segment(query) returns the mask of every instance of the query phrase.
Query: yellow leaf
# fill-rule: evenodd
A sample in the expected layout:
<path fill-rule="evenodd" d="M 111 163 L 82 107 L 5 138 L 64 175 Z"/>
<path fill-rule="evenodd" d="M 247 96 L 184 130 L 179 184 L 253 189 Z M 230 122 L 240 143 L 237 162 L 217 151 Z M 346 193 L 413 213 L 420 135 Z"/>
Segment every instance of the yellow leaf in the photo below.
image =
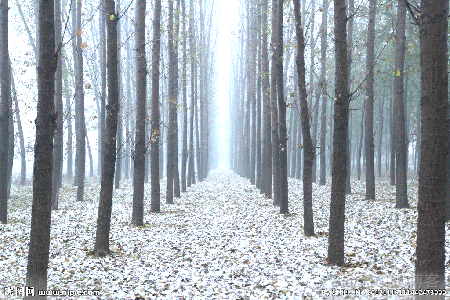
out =
<path fill-rule="evenodd" d="M 86 42 L 82 42 L 80 45 L 81 50 L 82 49 L 87 48 L 87 43 Z"/>
<path fill-rule="evenodd" d="M 399 69 L 397 69 L 395 75 L 396 77 L 400 77 L 401 75 L 401 70 Z"/>
<path fill-rule="evenodd" d="M 110 17 L 111 22 L 113 19 L 114 21 L 114 16 L 115 18 L 114 14 L 111 14 Z"/>
<path fill-rule="evenodd" d="M 77 31 L 77 35 L 82 35 L 83 33 L 82 29 L 80 29 Z"/>

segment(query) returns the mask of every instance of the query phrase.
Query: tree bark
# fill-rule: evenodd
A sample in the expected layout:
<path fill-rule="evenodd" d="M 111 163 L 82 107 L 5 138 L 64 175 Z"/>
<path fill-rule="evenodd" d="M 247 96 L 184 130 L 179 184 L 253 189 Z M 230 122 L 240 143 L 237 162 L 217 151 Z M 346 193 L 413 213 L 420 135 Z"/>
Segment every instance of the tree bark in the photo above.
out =
<path fill-rule="evenodd" d="M 152 58 L 152 83 L 151 106 L 152 109 L 151 114 L 151 136 L 150 140 L 151 146 L 151 212 L 160 212 L 160 178 L 159 174 L 160 138 L 160 119 L 159 96 L 160 58 L 160 51 L 161 35 L 160 31 L 161 27 L 161 0 L 155 0 L 154 14 L 153 19 L 153 35 Z"/>
<path fill-rule="evenodd" d="M 327 120 L 327 93 L 326 64 L 327 56 L 326 58 L 327 42 L 327 22 L 328 4 L 328 0 L 324 0 L 323 3 L 322 19 L 321 34 L 321 67 L 320 80 L 319 84 L 321 93 L 322 105 L 321 111 L 322 111 L 321 117 L 320 156 L 320 172 L 319 185 L 325 185 L 326 181 L 326 150 Z M 320 109 L 317 106 L 316 109 Z"/>
<path fill-rule="evenodd" d="M 335 92 L 334 115 L 333 151 L 332 166 L 332 182 L 331 193 L 328 254 L 328 264 L 342 266 L 344 262 L 344 235 L 345 213 L 345 196 L 347 168 L 347 148 L 349 96 L 348 89 L 347 39 L 346 26 L 347 20 L 345 0 L 334 0 L 334 13 L 335 27 L 334 31 L 335 37 L 335 63 L 336 67 L 335 74 Z"/>
<path fill-rule="evenodd" d="M 109 237 L 111 218 L 113 188 L 116 157 L 116 143 L 119 103 L 118 78 L 117 29 L 118 16 L 115 11 L 115 0 L 105 0 L 105 11 L 107 15 L 107 61 L 108 69 L 107 73 L 108 77 L 108 101 L 106 123 L 105 148 L 103 153 L 104 157 L 102 168 L 100 199 L 98 213 L 96 237 L 94 249 L 94 255 L 99 256 L 105 256 L 110 253 L 109 244 Z"/>
<path fill-rule="evenodd" d="M 270 94 L 269 71 L 268 46 L 267 43 L 268 36 L 267 32 L 268 26 L 268 0 L 262 0 L 262 73 L 263 109 L 263 133 L 262 166 L 262 178 L 263 192 L 268 199 L 272 198 L 272 146 L 271 137 L 272 133 L 271 122 L 271 101 Z"/>
<path fill-rule="evenodd" d="M 441 0 L 432 1 L 422 0 L 421 5 L 421 12 L 419 21 L 420 35 L 421 71 L 421 106 L 422 124 L 421 131 L 422 135 L 419 180 L 417 234 L 417 246 L 416 250 L 417 258 L 415 266 L 415 289 L 445 289 L 445 213 L 446 191 L 446 178 L 447 174 L 446 161 L 448 153 L 448 133 L 449 129 L 448 120 L 448 84 L 447 61 L 447 22 L 448 10 L 447 1 Z M 429 299 L 430 296 L 417 296 L 416 299 Z M 444 299 L 444 296 L 439 296 L 432 299 Z"/>
<path fill-rule="evenodd" d="M 310 130 L 309 115 L 307 99 L 305 72 L 305 65 L 304 52 L 305 48 L 303 30 L 300 14 L 300 5 L 299 0 L 294 0 L 294 11 L 296 27 L 297 45 L 297 61 L 298 87 L 300 95 L 301 116 L 303 137 L 304 153 L 303 175 L 304 213 L 304 231 L 306 236 L 314 236 L 314 228 L 312 202 L 312 168 L 314 156 L 313 145 Z"/>
<path fill-rule="evenodd" d="M 56 128 L 54 140 L 53 159 L 52 191 L 52 209 L 58 209 L 58 201 L 60 184 L 59 186 L 63 162 L 63 113 L 62 90 L 62 59 L 61 55 L 58 55 L 57 62 L 57 67 L 55 75 L 55 112 L 57 117 L 56 122 Z M 61 36 L 62 27 L 61 22 L 61 0 L 56 0 L 54 5 L 55 15 L 55 46 L 58 50 L 61 46 L 62 41 Z"/>
<path fill-rule="evenodd" d="M 39 36 L 38 40 L 39 54 L 39 62 L 37 70 L 38 86 L 38 99 L 36 125 L 36 139 L 34 153 L 33 186 L 33 196 L 30 237 L 26 281 L 26 287 L 33 287 L 37 290 L 47 290 L 47 274 L 49 258 L 51 214 L 52 177 L 53 145 L 53 137 L 56 126 L 56 117 L 54 113 L 54 90 L 57 52 L 55 55 L 54 7 L 54 1 L 39 0 Z M 7 10 L 7 2 L 1 0 L 2 11 Z M 36 297 L 25 297 L 31 299 Z"/>
<path fill-rule="evenodd" d="M 367 45 L 366 68 L 367 76 L 366 83 L 365 128 L 365 146 L 366 176 L 365 180 L 366 184 L 366 191 L 365 200 L 375 200 L 374 152 L 374 139 L 373 126 L 374 104 L 374 67 L 375 57 L 374 53 L 375 39 L 375 22 L 376 0 L 369 0 L 369 15 L 368 28 Z"/>
<path fill-rule="evenodd" d="M 144 202 L 145 162 L 145 152 L 146 154 L 145 140 L 146 130 L 145 132 L 146 110 L 145 106 L 146 98 L 146 90 L 147 66 L 145 52 L 145 22 L 146 0 L 139 0 L 136 4 L 136 36 L 135 41 L 136 45 L 136 70 L 137 74 L 136 87 L 136 131 L 134 156 L 133 199 L 132 224 L 135 226 L 143 226 Z"/>
<path fill-rule="evenodd" d="M 406 160 L 407 150 L 405 126 L 404 81 L 405 40 L 406 40 L 405 32 L 406 18 L 406 5 L 404 0 L 398 0 L 397 18 L 396 41 L 395 74 L 394 79 L 394 106 L 395 116 L 394 120 L 395 124 L 395 141 L 396 165 L 395 169 L 396 199 L 396 208 L 408 208 L 409 206 L 407 196 L 407 158 Z"/>
<path fill-rule="evenodd" d="M 84 111 L 84 94 L 83 63 L 83 49 L 82 45 L 81 18 L 82 3 L 77 0 L 77 43 L 76 50 L 77 56 L 76 83 L 75 112 L 76 116 L 75 120 L 76 126 L 76 164 L 77 188 L 77 201 L 83 201 L 84 199 L 85 170 L 86 152 L 86 145 L 85 141 L 86 135 L 86 129 Z"/>
<path fill-rule="evenodd" d="M 9 130 L 10 106 L 11 90 L 9 53 L 8 44 L 8 0 L 2 0 L 0 3 L 0 34 L 1 38 L 0 47 L 0 69 L 1 91 L 0 116 L 0 220 L 3 224 L 7 224 L 7 211 L 8 189 L 8 172 L 9 140 Z"/>

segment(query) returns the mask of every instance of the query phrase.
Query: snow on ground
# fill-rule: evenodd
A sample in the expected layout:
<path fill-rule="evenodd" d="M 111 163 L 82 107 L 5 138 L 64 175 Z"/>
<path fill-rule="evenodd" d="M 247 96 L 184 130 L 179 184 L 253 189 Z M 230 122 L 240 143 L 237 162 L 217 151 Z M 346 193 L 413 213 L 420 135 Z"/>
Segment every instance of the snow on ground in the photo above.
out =
<path fill-rule="evenodd" d="M 337 298 L 330 293 L 339 293 L 342 288 L 350 295 L 338 298 L 359 299 L 412 299 L 412 296 L 361 296 L 354 293 L 374 293 L 373 289 L 412 289 L 414 285 L 414 272 L 417 193 L 417 182 L 410 181 L 409 199 L 413 209 L 395 209 L 395 189 L 384 179 L 377 180 L 377 201 L 364 201 L 364 181 L 352 182 L 353 193 L 346 199 L 346 265 L 342 267 L 328 266 L 326 262 L 327 251 L 330 186 L 313 186 L 315 237 L 305 237 L 303 233 L 303 210 L 301 181 L 289 179 L 290 215 L 280 215 L 277 208 L 246 180 L 228 171 L 213 171 L 207 180 L 194 186 L 172 205 L 162 204 L 161 214 L 149 213 L 151 187 L 146 185 L 145 212 L 145 227 L 130 227 L 132 207 L 132 187 L 129 181 L 114 193 L 111 233 L 111 256 L 99 258 L 88 255 L 94 246 L 99 188 L 98 184 L 87 184 L 85 202 L 75 202 L 76 188 L 67 185 L 61 190 L 60 210 L 52 212 L 52 223 L 48 288 L 52 290 L 98 290 L 99 297 L 55 297 L 50 299 L 134 299 L 139 295 L 146 299 L 323 299 Z M 0 226 L 0 299 L 4 296 L 2 287 L 22 287 L 25 282 L 32 196 L 30 186 L 24 187 L 14 186 L 9 204 L 9 224 Z M 165 202 L 165 188 L 163 184 L 161 202 Z"/>

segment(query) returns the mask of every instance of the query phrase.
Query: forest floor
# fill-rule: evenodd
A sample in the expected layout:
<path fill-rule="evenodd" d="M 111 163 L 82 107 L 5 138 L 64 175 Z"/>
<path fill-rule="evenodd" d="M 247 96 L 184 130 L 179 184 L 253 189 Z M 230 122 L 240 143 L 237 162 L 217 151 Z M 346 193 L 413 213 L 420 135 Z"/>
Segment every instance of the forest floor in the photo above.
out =
<path fill-rule="evenodd" d="M 48 288 L 52 290 L 99 290 L 99 296 L 69 297 L 51 297 L 50 299 L 132 299 L 139 295 L 146 299 L 355 299 L 412 299 L 412 296 L 361 295 L 373 293 L 373 289 L 397 291 L 414 288 L 414 270 L 417 209 L 417 181 L 409 181 L 409 198 L 411 209 L 395 209 L 395 188 L 390 186 L 387 180 L 377 178 L 376 194 L 378 199 L 374 201 L 364 201 L 364 181 L 352 181 L 353 193 L 346 198 L 345 267 L 328 266 L 326 262 L 327 255 L 330 184 L 323 186 L 313 185 L 315 237 L 305 237 L 303 233 L 302 181 L 289 178 L 289 215 L 280 215 L 277 208 L 246 180 L 228 171 L 213 171 L 206 181 L 194 185 L 173 205 L 162 204 L 160 214 L 149 213 L 150 186 L 146 185 L 145 210 L 145 227 L 130 227 L 132 207 L 132 187 L 130 181 L 124 181 L 122 187 L 114 193 L 110 243 L 112 255 L 100 259 L 88 254 L 93 249 L 96 227 L 99 184 L 87 183 L 85 202 L 75 202 L 76 188 L 66 184 L 61 190 L 60 209 L 52 212 L 52 221 Z M 14 186 L 9 204 L 9 224 L 0 226 L 0 299 L 5 298 L 3 287 L 23 287 L 25 281 L 31 212 L 32 186 Z M 350 295 L 342 297 L 333 296 L 340 288 Z M 161 201 L 165 202 L 165 187 L 163 183 Z M 450 273 L 447 267 L 446 277 L 449 282 Z"/>

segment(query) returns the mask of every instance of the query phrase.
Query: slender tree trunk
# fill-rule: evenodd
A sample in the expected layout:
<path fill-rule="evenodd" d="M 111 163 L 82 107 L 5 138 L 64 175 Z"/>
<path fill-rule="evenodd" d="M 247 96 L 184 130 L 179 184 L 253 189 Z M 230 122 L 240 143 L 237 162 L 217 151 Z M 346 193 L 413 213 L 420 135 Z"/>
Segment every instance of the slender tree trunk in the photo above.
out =
<path fill-rule="evenodd" d="M 349 19 L 348 22 L 348 42 L 347 40 L 348 48 L 347 58 L 348 64 L 348 73 L 349 91 L 351 90 L 352 80 L 351 74 L 352 66 L 352 59 L 353 37 L 353 32 L 354 10 L 354 0 L 348 0 L 349 9 L 348 10 Z M 346 194 L 351 194 L 351 172 L 352 168 L 351 163 L 352 162 L 351 157 L 351 132 L 352 128 L 349 124 L 349 129 L 348 151 L 347 155 L 348 159 L 347 163 L 347 167 L 348 173 L 347 171 L 346 188 Z M 349 112 L 349 123 L 351 125 L 352 116 L 351 112 Z"/>
<path fill-rule="evenodd" d="M 280 213 L 285 214 L 289 214 L 288 201 L 288 191 L 287 168 L 287 138 L 286 115 L 286 101 L 284 96 L 283 83 L 283 77 L 278 75 L 277 79 L 278 89 L 278 99 L 279 121 L 279 167 L 280 175 L 279 180 L 280 196 L 279 200 L 280 204 Z M 278 74 L 283 74 L 283 0 L 278 0 L 277 16 L 277 28 L 278 32 L 277 41 L 277 59 L 276 64 L 278 70 Z"/>
<path fill-rule="evenodd" d="M 9 133 L 10 101 L 11 95 L 10 68 L 8 42 L 9 41 L 8 32 L 8 0 L 2 0 L 0 3 L 0 34 L 1 38 L 0 47 L 0 69 L 1 91 L 0 116 L 0 220 L 3 224 L 7 224 L 7 210 L 8 188 L 8 179 Z"/>
<path fill-rule="evenodd" d="M 257 18 L 257 22 L 255 35 L 256 37 L 258 50 L 256 60 L 257 58 L 257 76 L 256 99 L 256 163 L 256 187 L 262 191 L 262 142 L 261 138 L 262 118 L 261 111 L 262 113 L 262 105 L 261 107 L 262 97 L 261 91 L 262 83 L 262 39 L 261 35 L 262 19 L 261 10 L 262 8 L 261 1 L 257 1 L 257 12 L 255 15 Z"/>
<path fill-rule="evenodd" d="M 191 186 L 191 184 L 195 184 L 195 166 L 194 159 L 195 161 L 194 138 L 194 111 L 196 99 L 195 95 L 196 75 L 195 68 L 196 70 L 195 53 L 195 49 L 194 26 L 194 7 L 193 0 L 190 0 L 189 25 L 189 42 L 191 65 L 191 96 L 190 115 L 189 150 L 188 178 L 187 187 Z"/>
<path fill-rule="evenodd" d="M 379 113 L 379 121 L 380 119 L 379 131 L 378 150 L 377 152 L 378 156 L 377 162 L 377 166 L 379 177 L 381 177 L 381 169 L 382 151 L 382 147 L 384 124 L 384 107 L 385 97 L 385 93 L 383 90 L 383 96 L 381 99 L 381 101 Z"/>
<path fill-rule="evenodd" d="M 391 101 L 390 106 L 390 119 L 391 117 L 390 127 L 391 131 L 390 132 L 391 136 L 390 153 L 390 185 L 395 185 L 396 177 L 395 175 L 396 171 L 396 148 L 396 143 L 395 145 L 396 137 L 395 126 L 394 115 L 393 104 Z"/>
<path fill-rule="evenodd" d="M 277 0 L 274 0 L 272 4 L 272 40 L 271 47 L 272 52 L 271 79 L 270 90 L 271 106 L 272 128 L 272 154 L 273 182 L 274 204 L 279 206 L 280 202 L 280 151 L 279 143 L 280 145 L 279 132 L 279 125 L 277 101 L 277 88 L 283 88 L 281 87 L 277 87 L 277 77 L 282 75 L 277 73 L 278 69 L 276 64 L 277 60 L 277 45 L 279 40 L 277 37 L 278 31 L 277 24 L 278 26 L 277 17 Z"/>
<path fill-rule="evenodd" d="M 369 15 L 368 30 L 367 45 L 366 72 L 368 73 L 366 83 L 365 128 L 365 150 L 366 172 L 366 176 L 365 180 L 366 184 L 366 193 L 365 198 L 366 200 L 375 199 L 374 153 L 374 140 L 373 125 L 374 103 L 374 92 L 373 88 L 374 84 L 374 65 L 375 57 L 374 53 L 375 39 L 375 18 L 376 0 L 370 0 L 369 5 Z"/>
<path fill-rule="evenodd" d="M 76 48 L 77 56 L 77 68 L 76 72 L 77 76 L 76 83 L 76 95 L 75 99 L 76 103 L 76 154 L 77 184 L 77 201 L 83 201 L 84 199 L 85 170 L 86 150 L 86 145 L 85 141 L 86 135 L 86 129 L 84 111 L 84 94 L 83 81 L 84 83 L 83 74 L 83 57 L 82 52 L 83 52 L 81 28 L 82 25 L 81 20 L 82 2 L 77 1 L 77 50 Z"/>
<path fill-rule="evenodd" d="M 267 31 L 268 25 L 268 0 L 262 0 L 262 73 L 263 109 L 263 134 L 262 169 L 263 192 L 267 198 L 272 198 L 272 146 L 271 137 L 272 133 L 271 122 L 271 101 L 270 94 L 269 71 L 268 46 L 268 35 Z"/>
<path fill-rule="evenodd" d="M 182 150 L 181 173 L 181 191 L 186 193 L 186 174 L 188 154 L 187 131 L 188 123 L 187 108 L 187 86 L 186 82 L 187 76 L 187 51 L 186 36 L 187 32 L 186 27 L 186 15 L 185 0 L 181 0 L 182 21 L 183 27 L 182 32 L 183 42 L 182 40 L 183 50 L 182 78 L 183 104 L 183 135 Z"/>
<path fill-rule="evenodd" d="M 146 0 L 139 0 L 136 4 L 136 38 L 135 42 L 136 52 L 136 70 L 137 74 L 136 87 L 136 130 L 134 159 L 133 194 L 133 201 L 132 224 L 135 226 L 143 226 L 144 202 L 145 162 L 145 152 L 146 154 L 145 140 L 146 130 L 145 132 L 146 110 L 146 82 L 147 74 L 146 70 L 147 66 L 145 52 L 145 22 Z"/>
<path fill-rule="evenodd" d="M 394 120 L 395 124 L 395 143 L 396 163 L 395 172 L 396 196 L 396 208 L 408 208 L 409 206 L 407 196 L 407 161 L 406 157 L 407 149 L 405 126 L 405 115 L 404 92 L 404 71 L 405 49 L 405 42 L 406 38 L 405 34 L 406 20 L 406 5 L 404 0 L 398 0 L 397 18 L 396 39 L 395 75 L 394 78 L 394 106 L 395 116 Z"/>
<path fill-rule="evenodd" d="M 335 92 L 334 115 L 333 154 L 331 198 L 330 209 L 329 237 L 328 254 L 328 264 L 342 266 L 344 262 L 344 235 L 345 213 L 345 188 L 347 168 L 347 146 L 349 97 L 348 88 L 347 40 L 346 27 L 347 20 L 345 0 L 334 0 L 335 42 L 335 63 L 336 67 L 335 76 Z"/>
<path fill-rule="evenodd" d="M 421 145 L 422 153 L 420 164 L 418 202 L 417 239 L 415 274 L 415 288 L 423 290 L 432 289 L 445 290 L 445 213 L 446 191 L 446 178 L 447 174 L 446 161 L 448 153 L 448 134 L 449 130 L 448 119 L 448 83 L 447 60 L 447 27 L 448 5 L 447 1 L 441 0 L 432 1 L 421 0 L 421 12 L 419 21 L 420 33 L 421 73 L 421 89 L 422 141 Z M 430 299 L 430 296 L 416 296 L 416 299 Z M 444 295 L 432 297 L 434 299 L 444 299 Z"/>
<path fill-rule="evenodd" d="M 360 136 L 358 149 L 357 158 L 357 172 L 358 180 L 362 179 L 361 178 L 361 163 L 362 149 L 364 133 L 364 124 L 365 106 L 365 100 L 364 102 L 364 106 L 362 110 L 361 120 L 360 127 Z"/>
<path fill-rule="evenodd" d="M 116 156 L 116 143 L 119 103 L 118 76 L 117 30 L 117 23 L 118 19 L 115 10 L 115 4 L 114 0 L 105 0 L 105 11 L 107 15 L 107 55 L 108 73 L 108 100 L 106 124 L 105 147 L 103 152 L 104 158 L 102 168 L 100 199 L 98 213 L 96 239 L 93 253 L 97 256 L 104 256 L 110 254 L 109 245 L 109 236 L 111 220 L 112 201 Z"/>
<path fill-rule="evenodd" d="M 122 77 L 121 75 L 122 71 L 121 64 L 122 60 L 121 51 L 121 25 L 122 21 L 118 20 L 117 25 L 117 32 L 118 48 L 117 52 L 118 58 L 118 69 L 119 103 L 118 119 L 117 130 L 117 149 L 115 171 L 115 189 L 119 189 L 122 174 L 123 152 L 124 148 L 123 137 L 123 115 L 122 111 L 123 105 L 122 103 L 123 99 L 123 91 Z M 120 0 L 117 0 L 116 9 L 119 14 L 120 11 Z"/>
<path fill-rule="evenodd" d="M 56 128 L 54 140 L 53 159 L 52 191 L 52 209 L 58 209 L 59 188 L 60 188 L 59 184 L 63 161 L 63 114 L 62 87 L 62 59 L 61 55 L 58 55 L 57 62 L 57 67 L 55 77 L 55 95 L 54 99 L 55 103 L 56 123 Z M 54 5 L 55 15 L 55 46 L 57 49 L 62 46 L 61 31 L 62 31 L 61 18 L 61 0 L 56 0 Z"/>
<path fill-rule="evenodd" d="M 305 48 L 303 30 L 300 14 L 300 5 L 299 0 L 294 0 L 294 10 L 296 26 L 297 48 L 297 59 L 298 87 L 300 95 L 301 116 L 304 147 L 303 181 L 304 205 L 304 231 L 306 236 L 314 236 L 314 228 L 312 202 L 312 168 L 314 156 L 313 145 L 310 130 L 309 115 L 307 99 L 305 72 L 305 65 L 304 52 Z"/>
<path fill-rule="evenodd" d="M 324 0 L 323 3 L 322 19 L 321 34 L 321 67 L 320 80 L 319 84 L 321 93 L 322 105 L 321 111 L 322 111 L 321 117 L 320 156 L 320 174 L 319 185 L 325 185 L 326 181 L 326 152 L 327 118 L 327 93 L 326 64 L 327 59 L 326 55 L 326 51 L 328 46 L 327 37 L 327 28 L 328 0 Z M 316 109 L 320 109 L 317 106 Z"/>
<path fill-rule="evenodd" d="M 33 196 L 30 237 L 26 281 L 26 287 L 32 287 L 36 290 L 47 290 L 47 274 L 49 258 L 51 213 L 52 177 L 53 145 L 53 138 L 56 125 L 56 117 L 54 113 L 54 87 L 56 66 L 55 51 L 54 10 L 54 2 L 41 0 L 39 4 L 39 21 L 38 25 L 40 34 L 38 39 L 39 55 L 39 62 L 37 70 L 38 76 L 38 99 L 36 125 L 36 135 L 33 176 Z M 2 0 L 1 5 L 1 11 L 6 13 L 7 5 L 6 0 Z M 2 17 L 2 23 L 8 20 Z M 31 299 L 36 297 L 25 297 Z M 46 299 L 46 296 L 40 298 Z"/>
<path fill-rule="evenodd" d="M 161 0 L 155 0 L 154 14 L 153 19 L 153 35 L 152 58 L 152 83 L 151 106 L 152 109 L 151 114 L 151 136 L 150 140 L 151 146 L 151 212 L 160 212 L 160 181 L 159 172 L 160 140 L 160 119 L 159 96 L 160 59 L 160 51 L 161 35 L 160 31 L 161 27 Z"/>
<path fill-rule="evenodd" d="M 18 102 L 17 95 L 14 82 L 14 78 L 12 78 L 12 87 L 14 94 L 13 100 L 14 100 L 15 109 L 15 113 L 18 129 L 20 148 L 21 166 L 21 170 L 20 183 L 22 186 L 26 184 L 26 155 L 25 142 L 23 132 L 22 124 L 20 116 L 20 110 Z"/>
<path fill-rule="evenodd" d="M 105 29 L 106 23 L 106 15 L 105 4 L 104 0 L 103 0 L 101 4 L 101 8 L 99 16 L 99 21 L 100 53 L 101 57 L 100 61 L 101 77 L 101 92 L 100 115 L 99 119 L 100 125 L 100 137 L 98 157 L 99 164 L 98 162 L 99 175 L 101 175 L 103 164 L 103 152 L 102 152 L 105 147 L 106 113 L 106 37 Z"/>

